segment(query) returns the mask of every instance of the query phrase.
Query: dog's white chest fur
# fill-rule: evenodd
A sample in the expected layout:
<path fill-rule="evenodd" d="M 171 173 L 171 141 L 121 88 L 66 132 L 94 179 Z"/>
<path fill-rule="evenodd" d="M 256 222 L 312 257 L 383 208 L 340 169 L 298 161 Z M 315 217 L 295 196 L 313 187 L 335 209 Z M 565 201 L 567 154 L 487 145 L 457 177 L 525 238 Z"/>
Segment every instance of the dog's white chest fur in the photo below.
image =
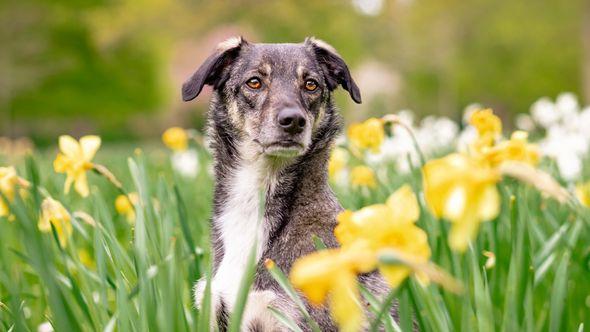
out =
<path fill-rule="evenodd" d="M 230 314 L 233 310 L 253 246 L 256 246 L 255 264 L 259 262 L 264 251 L 268 236 L 264 220 L 264 200 L 269 191 L 273 191 L 276 185 L 276 177 L 263 158 L 253 158 L 244 160 L 236 168 L 228 179 L 226 200 L 221 203 L 221 209 L 214 219 L 214 225 L 223 244 L 223 257 L 212 279 L 211 287 L 213 318 L 220 305 L 220 301 L 224 302 L 225 308 Z M 276 298 L 274 293 L 267 291 L 251 291 L 248 297 L 241 327 L 248 326 L 249 322 L 255 320 L 265 326 L 265 330 L 274 331 L 278 323 L 267 309 L 268 305 Z M 195 290 L 196 305 L 199 307 L 204 294 L 205 286 L 205 280 L 203 279 L 197 283 Z"/>
<path fill-rule="evenodd" d="M 259 162 L 241 164 L 235 172 L 228 188 L 227 200 L 224 204 L 221 212 L 215 221 L 215 225 L 218 229 L 223 243 L 223 258 L 214 277 L 215 288 L 222 293 L 223 299 L 228 308 L 232 310 L 239 288 L 242 277 L 247 265 L 249 256 L 254 245 L 256 245 L 256 263 L 260 259 L 268 236 L 264 232 L 263 212 L 262 201 L 269 185 L 268 180 L 268 174 L 264 174 L 263 165 Z"/>

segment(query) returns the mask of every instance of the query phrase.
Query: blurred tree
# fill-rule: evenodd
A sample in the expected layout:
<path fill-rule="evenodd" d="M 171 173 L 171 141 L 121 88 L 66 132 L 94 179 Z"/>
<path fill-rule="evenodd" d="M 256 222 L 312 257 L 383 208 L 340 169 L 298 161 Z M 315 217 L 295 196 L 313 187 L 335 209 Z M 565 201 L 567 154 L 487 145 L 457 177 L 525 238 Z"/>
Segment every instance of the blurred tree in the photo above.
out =
<path fill-rule="evenodd" d="M 162 100 L 158 88 L 161 78 L 157 75 L 162 62 L 149 43 L 143 44 L 140 38 L 122 40 L 106 49 L 99 49 L 83 13 L 92 11 L 99 7 L 113 5 L 102 0 L 86 1 L 57 1 L 26 0 L 3 3 L 1 8 L 2 24 L 0 42 L 3 46 L 0 71 L 0 84 L 4 92 L 0 97 L 3 116 L 12 118 L 13 122 L 7 130 L 15 131 L 19 134 L 38 135 L 49 134 L 54 135 L 56 131 L 74 129 L 68 125 L 74 118 L 82 128 L 97 130 L 101 128 L 120 128 L 128 118 L 129 113 L 139 111 L 146 112 L 153 111 Z"/>
<path fill-rule="evenodd" d="M 423 0 L 414 2 L 398 15 L 404 30 L 401 37 L 405 56 L 402 66 L 407 80 L 407 102 L 429 113 L 456 114 L 457 110 L 471 102 L 478 101 L 496 108 L 500 111 L 512 113 L 527 111 L 533 101 L 544 95 L 554 96 L 563 91 L 581 92 L 580 72 L 581 64 L 581 41 L 579 37 L 582 1 L 497 0 L 451 1 Z"/>
<path fill-rule="evenodd" d="M 330 0 L 313 2 L 259 0 L 214 1 L 158 0 L 9 0 L 0 3 L 0 135 L 7 132 L 53 138 L 56 133 L 96 130 L 108 137 L 126 137 L 137 134 L 156 134 L 165 121 L 156 121 L 167 111 L 184 107 L 177 103 L 179 78 L 195 68 L 199 59 L 211 51 L 213 39 L 219 41 L 229 30 L 240 31 L 254 41 L 273 42 L 298 42 L 311 35 L 324 39 L 336 47 L 352 68 L 367 68 L 366 63 L 376 63 L 393 74 L 396 92 L 368 100 L 361 110 L 380 114 L 408 107 L 422 114 L 442 114 L 458 117 L 463 107 L 476 100 L 493 107 L 507 116 L 527 110 L 532 102 L 542 96 L 554 96 L 563 91 L 572 91 L 590 98 L 590 13 L 587 0 L 472 0 L 382 0 Z M 189 51 L 190 67 L 178 69 L 177 54 Z M 338 102 L 345 110 L 358 109 L 341 93 L 337 93 Z M 190 110 L 203 104 L 189 104 Z M 190 112 L 198 118 L 201 112 Z"/>

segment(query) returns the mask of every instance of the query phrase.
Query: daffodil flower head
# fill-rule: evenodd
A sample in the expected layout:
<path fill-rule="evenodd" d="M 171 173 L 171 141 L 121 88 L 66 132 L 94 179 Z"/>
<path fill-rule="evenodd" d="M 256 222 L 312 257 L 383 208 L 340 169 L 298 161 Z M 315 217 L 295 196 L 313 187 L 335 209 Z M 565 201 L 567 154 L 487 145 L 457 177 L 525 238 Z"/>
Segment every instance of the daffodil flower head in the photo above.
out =
<path fill-rule="evenodd" d="M 16 169 L 12 166 L 8 167 L 0 167 L 0 191 L 10 202 L 14 199 L 18 186 L 22 186 L 25 187 L 29 185 L 27 181 L 17 176 Z M 10 215 L 10 212 L 7 203 L 1 196 L 0 199 L 0 217 L 6 217 Z"/>
<path fill-rule="evenodd" d="M 66 179 L 64 189 L 65 193 L 68 194 L 72 184 L 77 192 L 83 197 L 89 196 L 89 190 L 86 172 L 94 167 L 92 161 L 101 144 L 101 138 L 97 136 L 84 136 L 78 141 L 68 135 L 63 135 L 59 137 L 59 147 L 60 151 L 53 163 L 54 169 L 57 173 L 66 173 Z"/>
<path fill-rule="evenodd" d="M 358 331 L 362 324 L 364 317 L 359 295 L 356 274 L 369 272 L 375 268 L 376 261 L 369 251 L 360 248 L 348 249 L 341 248 L 339 249 L 329 249 L 316 252 L 298 259 L 294 264 L 291 270 L 290 277 L 292 284 L 303 292 L 311 303 L 315 305 L 321 305 L 328 299 L 332 317 L 338 324 L 341 331 Z"/>
<path fill-rule="evenodd" d="M 428 207 L 436 217 L 445 218 L 453 223 L 449 238 L 449 243 L 452 249 L 462 252 L 467 248 L 469 241 L 475 238 L 480 222 L 493 219 L 499 214 L 500 200 L 496 185 L 500 178 L 498 171 L 485 165 L 474 158 L 462 154 L 454 153 L 442 158 L 429 161 L 423 168 L 425 196 Z"/>
<path fill-rule="evenodd" d="M 162 135 L 162 140 L 165 145 L 172 150 L 177 151 L 184 151 L 188 148 L 188 144 L 189 136 L 186 130 L 182 128 L 178 127 L 171 127 L 165 131 Z"/>
<path fill-rule="evenodd" d="M 382 144 L 385 138 L 384 122 L 380 119 L 374 118 L 370 118 L 363 122 L 350 125 L 348 129 L 348 138 L 353 145 L 361 149 L 368 149 L 375 153 L 379 152 L 381 144 Z"/>
<path fill-rule="evenodd" d="M 576 196 L 582 205 L 583 205 L 590 208 L 590 181 L 587 182 L 582 184 L 577 185 L 575 190 Z"/>
<path fill-rule="evenodd" d="M 369 250 L 375 258 L 381 250 L 393 250 L 409 261 L 416 263 L 424 263 L 429 260 L 431 253 L 426 233 L 414 224 L 419 218 L 419 207 L 415 195 L 409 186 L 404 185 L 391 195 L 385 204 L 377 204 L 368 206 L 354 212 L 346 210 L 337 216 L 338 225 L 335 230 L 335 236 L 344 248 Z M 400 283 L 412 273 L 412 268 L 404 264 L 396 265 L 379 265 L 380 271 L 392 287 L 398 287 Z"/>
<path fill-rule="evenodd" d="M 365 240 L 376 248 L 390 245 L 387 238 L 389 233 L 415 223 L 419 217 L 419 207 L 415 196 L 410 186 L 404 185 L 397 190 L 390 196 L 385 204 L 377 204 L 366 206 L 355 212 L 347 210 L 340 213 L 337 217 L 338 224 L 334 232 L 336 237 L 341 245 L 347 246 L 359 240 Z"/>
<path fill-rule="evenodd" d="M 526 163 L 532 166 L 535 166 L 539 163 L 540 157 L 539 149 L 536 145 L 528 143 L 528 133 L 524 131 L 515 131 L 511 136 L 510 140 L 504 141 L 488 149 L 484 150 L 483 157 L 492 167 L 497 167 L 502 163 L 508 161 L 514 161 Z"/>
<path fill-rule="evenodd" d="M 88 268 L 93 269 L 97 268 L 96 267 L 96 263 L 94 260 L 93 256 L 85 249 L 79 249 L 78 252 L 78 259 L 79 257 L 81 263 Z"/>
<path fill-rule="evenodd" d="M 13 200 L 15 192 L 15 187 L 17 184 L 17 177 L 15 168 L 11 166 L 12 167 L 0 167 L 0 192 L 9 200 Z M 0 217 L 5 217 L 10 214 L 9 209 L 6 203 L 2 197 L 0 197 Z"/>
<path fill-rule="evenodd" d="M 347 150 L 342 148 L 336 148 L 332 151 L 328 165 L 328 169 L 329 177 L 333 179 L 343 170 L 345 169 L 349 159 L 349 154 Z"/>
<path fill-rule="evenodd" d="M 41 205 L 41 213 L 38 225 L 39 230 L 43 232 L 51 232 L 52 224 L 58 235 L 59 242 L 62 247 L 66 247 L 68 240 L 72 233 L 73 229 L 71 223 L 71 217 L 69 213 L 60 202 L 51 198 L 45 198 Z"/>
<path fill-rule="evenodd" d="M 118 213 L 126 216 L 127 221 L 131 224 L 135 222 L 135 215 L 136 217 L 134 205 L 136 205 L 139 201 L 139 197 L 137 193 L 134 192 L 127 195 L 120 195 L 116 197 L 115 204 L 115 208 Z"/>
<path fill-rule="evenodd" d="M 477 110 L 472 113 L 469 119 L 469 123 L 474 127 L 475 127 L 478 133 L 478 139 L 472 144 L 471 148 L 475 153 L 479 153 L 484 149 L 493 146 L 498 138 L 501 136 L 502 130 L 502 124 L 500 119 L 495 115 L 491 109 L 484 109 L 480 110 Z"/>
<path fill-rule="evenodd" d="M 357 166 L 352 169 L 350 175 L 350 180 L 352 185 L 356 187 L 362 187 L 373 188 L 377 187 L 377 183 L 374 172 L 371 168 L 367 166 L 361 165 L 362 166 Z"/>

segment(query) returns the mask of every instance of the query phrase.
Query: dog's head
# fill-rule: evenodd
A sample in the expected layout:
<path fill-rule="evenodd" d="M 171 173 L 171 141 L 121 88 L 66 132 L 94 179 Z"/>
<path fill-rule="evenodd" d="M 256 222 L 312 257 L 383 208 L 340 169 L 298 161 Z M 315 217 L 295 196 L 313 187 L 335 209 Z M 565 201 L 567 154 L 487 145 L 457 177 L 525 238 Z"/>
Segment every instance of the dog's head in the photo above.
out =
<path fill-rule="evenodd" d="M 355 102 L 361 103 L 360 91 L 354 81 L 345 62 L 330 45 L 313 38 L 307 38 L 302 44 L 257 44 L 249 43 L 242 38 L 232 38 L 220 44 L 217 49 L 201 66 L 183 86 L 182 92 L 184 101 L 189 101 L 197 97 L 205 84 L 210 85 L 218 92 L 227 112 L 227 117 L 246 141 L 254 143 L 267 156 L 286 158 L 298 156 L 304 153 L 311 144 L 314 132 L 320 127 L 330 101 L 330 93 L 340 85 L 347 91 Z"/>

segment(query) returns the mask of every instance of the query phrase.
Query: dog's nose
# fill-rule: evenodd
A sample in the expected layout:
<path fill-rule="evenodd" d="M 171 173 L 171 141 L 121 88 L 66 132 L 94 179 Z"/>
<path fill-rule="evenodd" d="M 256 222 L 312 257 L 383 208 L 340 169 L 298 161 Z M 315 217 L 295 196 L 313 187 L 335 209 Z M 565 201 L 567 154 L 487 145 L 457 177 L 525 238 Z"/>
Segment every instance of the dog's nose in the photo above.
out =
<path fill-rule="evenodd" d="M 302 132 L 305 127 L 306 123 L 306 119 L 301 111 L 295 108 L 285 108 L 278 112 L 278 121 L 279 125 L 283 128 L 283 130 L 290 134 L 297 134 Z"/>

